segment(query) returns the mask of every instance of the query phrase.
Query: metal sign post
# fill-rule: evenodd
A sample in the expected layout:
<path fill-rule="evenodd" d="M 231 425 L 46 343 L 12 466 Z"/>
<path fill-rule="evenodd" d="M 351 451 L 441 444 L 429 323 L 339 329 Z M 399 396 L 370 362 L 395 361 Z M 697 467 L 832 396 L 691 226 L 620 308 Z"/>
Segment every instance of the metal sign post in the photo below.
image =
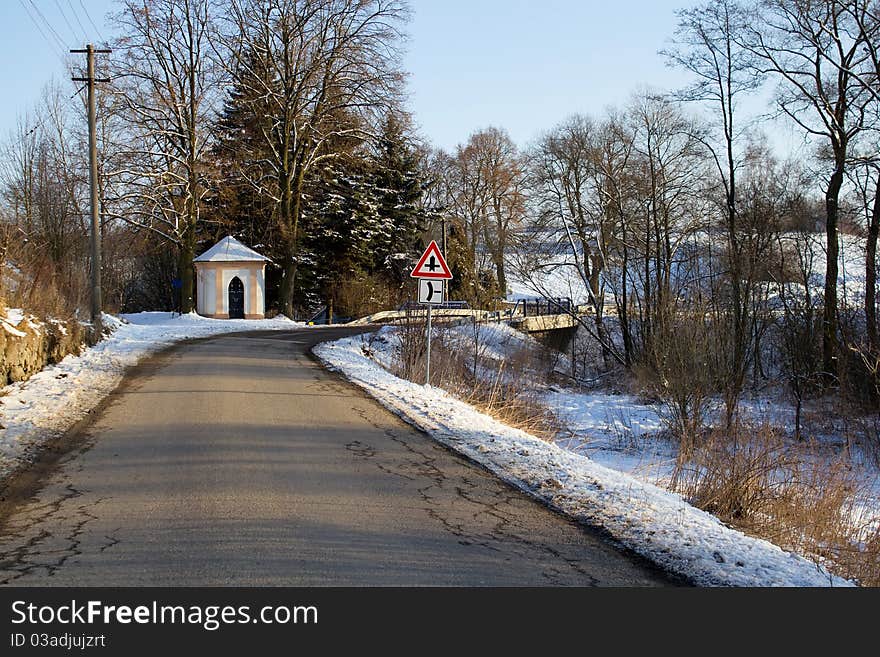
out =
<path fill-rule="evenodd" d="M 425 385 L 430 386 L 430 376 L 431 354 L 431 349 L 432 315 L 432 305 L 427 305 L 427 338 L 426 361 L 426 378 Z"/>
<path fill-rule="evenodd" d="M 436 242 L 432 240 L 409 276 L 419 279 L 418 298 L 419 303 L 427 306 L 426 337 L 427 341 L 426 352 L 426 386 L 430 385 L 431 342 L 432 336 L 432 306 L 442 304 L 444 299 L 444 281 L 452 278 L 451 272 Z"/>

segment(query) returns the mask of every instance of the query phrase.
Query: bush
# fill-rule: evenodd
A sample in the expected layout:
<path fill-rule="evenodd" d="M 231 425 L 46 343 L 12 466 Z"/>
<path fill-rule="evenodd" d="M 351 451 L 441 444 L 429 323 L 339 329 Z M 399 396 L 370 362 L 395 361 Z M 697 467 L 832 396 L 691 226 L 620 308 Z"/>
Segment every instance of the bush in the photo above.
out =
<path fill-rule="evenodd" d="M 440 387 L 498 420 L 548 440 L 553 438 L 560 429 L 559 420 L 541 403 L 534 383 L 546 377 L 546 371 L 540 368 L 548 360 L 538 344 L 526 345 L 510 354 L 502 361 L 496 361 L 486 356 L 478 331 L 480 324 L 476 324 L 474 332 L 452 331 L 447 325 L 435 324 L 432 330 L 433 335 L 431 357 L 431 384 Z M 397 330 L 398 343 L 393 374 L 420 384 L 425 382 L 426 370 L 426 340 L 424 315 L 414 310 Z"/>
<path fill-rule="evenodd" d="M 678 463 L 671 479 L 670 486 L 693 504 L 717 516 L 723 521 L 751 534 L 771 541 L 782 548 L 798 552 L 828 566 L 833 572 L 871 586 L 880 585 L 880 542 L 875 518 L 863 518 L 860 509 L 871 493 L 862 475 L 850 465 L 846 454 L 830 455 L 814 444 L 791 443 L 768 426 L 734 425 L 735 436 L 713 432 L 703 445 L 693 451 L 689 459 Z"/>
<path fill-rule="evenodd" d="M 712 337 L 712 324 L 699 313 L 668 321 L 654 333 L 648 351 L 647 363 L 635 369 L 637 376 L 650 396 L 663 402 L 660 413 L 669 433 L 679 441 L 681 454 L 685 459 L 700 441 L 705 429 L 706 415 L 710 406 L 712 393 L 716 390 L 714 355 L 714 341 Z"/>

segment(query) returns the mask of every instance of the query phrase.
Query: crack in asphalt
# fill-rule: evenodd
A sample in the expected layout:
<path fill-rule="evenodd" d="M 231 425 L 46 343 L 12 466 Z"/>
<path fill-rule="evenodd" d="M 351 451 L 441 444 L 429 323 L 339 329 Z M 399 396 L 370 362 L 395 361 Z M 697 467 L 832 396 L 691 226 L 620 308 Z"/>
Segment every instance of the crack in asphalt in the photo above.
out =
<path fill-rule="evenodd" d="M 401 461 L 397 455 L 381 455 L 374 446 L 358 441 L 353 441 L 345 446 L 355 456 L 370 460 L 380 471 L 411 481 L 428 479 L 431 483 L 416 489 L 422 500 L 424 512 L 447 532 L 455 536 L 461 545 L 478 547 L 497 553 L 510 553 L 512 544 L 519 547 L 513 554 L 543 553 L 557 563 L 562 563 L 588 581 L 588 585 L 597 586 L 601 583 L 577 562 L 551 546 L 530 540 L 522 535 L 515 523 L 515 515 L 504 509 L 521 501 L 521 493 L 502 484 L 489 487 L 466 476 L 455 476 L 455 483 L 437 465 L 437 458 L 423 451 L 391 429 L 376 423 L 367 410 L 355 405 L 351 409 L 366 422 L 383 432 L 388 438 L 402 447 L 411 459 Z M 542 576 L 551 584 L 561 584 L 570 580 L 570 574 L 551 564 L 543 564 Z M 469 513 L 463 513 L 464 517 L 453 518 L 449 512 L 458 505 L 444 503 L 450 494 L 470 506 Z M 492 524 L 488 531 L 475 531 L 475 526 L 479 526 L 481 517 L 489 518 Z M 486 494 L 493 495 L 493 500 L 482 499 Z M 444 449 L 438 445 L 431 449 Z M 413 470 L 417 476 L 410 475 Z"/>
<path fill-rule="evenodd" d="M 5 585 L 40 570 L 45 571 L 46 576 L 51 577 L 71 559 L 82 554 L 81 548 L 88 523 L 99 518 L 91 511 L 107 498 L 100 498 L 70 507 L 70 502 L 85 495 L 88 491 L 80 490 L 68 483 L 61 488 L 62 492 L 50 501 L 29 507 L 27 514 L 18 527 L 11 530 L 7 526 L 0 542 L 0 585 Z M 100 553 L 119 543 L 119 539 L 105 535 L 107 542 L 99 548 Z M 61 537 L 44 527 L 59 525 L 68 528 Z M 63 547 L 51 549 L 45 544 L 55 538 L 60 538 Z M 3 548 L 11 544 L 12 548 Z M 47 561 L 46 556 L 52 557 Z"/>

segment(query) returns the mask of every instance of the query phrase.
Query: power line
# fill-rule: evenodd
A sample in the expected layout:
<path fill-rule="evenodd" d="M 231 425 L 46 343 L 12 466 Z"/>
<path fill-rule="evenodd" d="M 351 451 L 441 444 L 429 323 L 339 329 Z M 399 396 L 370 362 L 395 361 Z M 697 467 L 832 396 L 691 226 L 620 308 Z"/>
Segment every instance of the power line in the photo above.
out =
<path fill-rule="evenodd" d="M 110 53 L 110 49 L 97 49 L 89 42 L 85 50 L 79 49 L 71 50 L 70 53 L 85 53 L 87 57 L 87 77 L 74 77 L 73 81 L 87 83 L 88 91 L 89 160 L 89 172 L 91 215 L 91 310 L 92 327 L 96 335 L 100 335 L 102 314 L 101 263 L 100 202 L 98 184 L 96 99 L 95 89 L 97 83 L 110 81 L 105 78 L 97 78 L 95 74 L 95 53 Z"/>
<path fill-rule="evenodd" d="M 62 51 L 66 48 L 63 40 L 42 12 L 34 2 L 34 0 L 29 0 L 31 6 L 42 20 L 52 35 L 53 35 Z"/>
<path fill-rule="evenodd" d="M 52 117 L 46 116 L 38 121 L 33 127 L 28 130 L 21 136 L 17 139 L 9 144 L 9 149 L 17 146 L 24 142 L 28 137 L 44 126 L 47 121 Z M 72 94 L 67 100 L 71 100 L 81 93 L 88 85 L 86 83 Z"/>
<path fill-rule="evenodd" d="M 77 23 L 80 28 L 81 32 L 84 37 L 87 42 L 88 40 L 88 35 L 86 30 L 81 20 L 80 21 L 79 13 L 74 7 L 71 0 L 67 0 L 67 4 Z"/>
<path fill-rule="evenodd" d="M 97 34 L 103 42 L 106 42 L 98 27 L 92 19 L 87 9 L 83 3 L 83 0 L 79 0 L 79 3 L 85 14 L 88 21 Z"/>
<path fill-rule="evenodd" d="M 56 6 L 63 20 L 69 29 L 74 41 L 78 40 L 78 37 L 74 28 L 63 9 L 59 1 L 60 0 L 55 0 Z"/>
<path fill-rule="evenodd" d="M 47 35 L 42 27 L 23 0 L 19 0 L 19 2 L 33 23 L 37 28 L 43 38 L 52 51 L 64 62 L 63 49 L 52 43 L 51 39 Z"/>

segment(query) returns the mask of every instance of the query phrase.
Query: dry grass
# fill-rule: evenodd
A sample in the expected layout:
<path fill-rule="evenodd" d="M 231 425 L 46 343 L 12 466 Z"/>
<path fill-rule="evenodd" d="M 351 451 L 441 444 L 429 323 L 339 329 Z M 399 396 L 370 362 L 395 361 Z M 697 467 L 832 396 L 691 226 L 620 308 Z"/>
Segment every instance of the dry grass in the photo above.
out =
<path fill-rule="evenodd" d="M 880 586 L 880 531 L 873 521 L 863 519 L 860 509 L 869 494 L 865 481 L 851 465 L 845 454 L 832 456 L 809 444 L 793 444 L 768 427 L 740 426 L 735 439 L 717 432 L 711 433 L 705 443 L 693 451 L 690 458 L 680 460 L 671 480 L 671 487 L 695 505 L 717 516 L 723 521 L 748 533 L 768 540 L 785 549 L 797 552 L 827 566 L 831 571 L 869 586 Z"/>
<path fill-rule="evenodd" d="M 520 429 L 545 440 L 550 440 L 559 432 L 561 425 L 555 415 L 542 404 L 535 389 L 534 382 L 547 378 L 540 365 L 548 360 L 539 347 L 520 349 L 508 355 L 505 361 L 495 361 L 486 357 L 475 332 L 472 340 L 461 341 L 461 334 L 453 338 L 448 328 L 436 324 L 433 330 L 431 362 L 431 384 L 443 389 L 507 425 Z M 399 327 L 401 341 L 394 374 L 412 381 L 425 382 L 425 329 L 421 318 L 414 315 Z"/>
<path fill-rule="evenodd" d="M 85 307 L 88 293 L 87 280 L 82 272 L 64 269 L 46 257 L 29 253 L 27 258 L 18 258 L 19 273 L 13 274 L 11 270 L 4 271 L 4 279 L 15 284 L 2 291 L 7 307 L 24 308 L 29 312 L 40 317 L 52 317 L 60 319 L 67 319 L 73 317 L 78 308 Z"/>

